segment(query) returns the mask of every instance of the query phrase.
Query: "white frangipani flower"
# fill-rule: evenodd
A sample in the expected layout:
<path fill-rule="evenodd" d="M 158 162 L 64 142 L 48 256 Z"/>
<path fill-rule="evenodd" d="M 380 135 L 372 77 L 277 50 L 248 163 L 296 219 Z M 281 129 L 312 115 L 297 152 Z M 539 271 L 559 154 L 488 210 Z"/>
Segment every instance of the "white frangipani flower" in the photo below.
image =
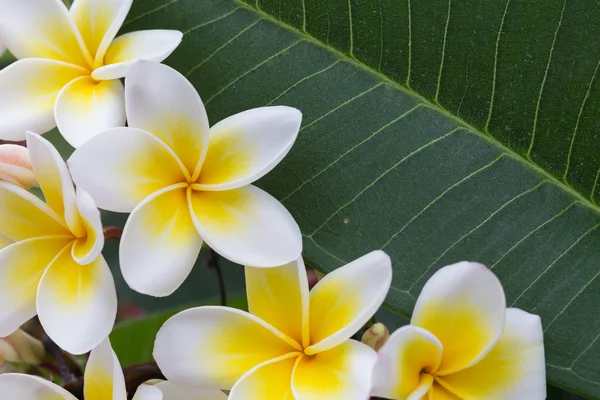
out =
<path fill-rule="evenodd" d="M 155 343 L 154 356 L 161 370 L 169 380 L 180 387 L 189 389 L 207 387 L 230 390 L 229 400 L 279 400 L 283 399 L 312 400 L 327 399 L 366 400 L 371 389 L 373 367 L 377 358 L 375 351 L 363 343 L 350 339 L 373 315 L 382 304 L 391 284 L 392 271 L 390 258 L 382 251 L 374 251 L 328 274 L 309 292 L 306 270 L 302 259 L 277 268 L 246 267 L 246 278 L 249 313 L 232 308 L 208 306 L 186 310 L 169 319 L 160 330 Z"/>
<path fill-rule="evenodd" d="M 38 186 L 28 150 L 23 146 L 11 144 L 2 144 L 0 147 L 0 181 L 3 181 L 18 185 L 26 189 L 29 189 L 34 186 Z"/>
<path fill-rule="evenodd" d="M 19 60 L 0 72 L 0 139 L 16 141 L 24 139 L 26 130 L 44 133 L 57 126 L 64 137 L 72 146 L 77 147 L 95 134 L 110 128 L 125 125 L 125 113 L 123 87 L 119 79 L 123 77 L 134 61 L 142 59 L 161 61 L 168 57 L 181 41 L 182 33 L 178 31 L 154 30 L 133 32 L 115 38 L 129 11 L 133 0 L 76 0 L 69 11 L 61 0 L 0 0 L 0 33 L 5 45 Z"/>
<path fill-rule="evenodd" d="M 302 248 L 301 232 L 292 216 L 275 198 L 251 184 L 274 168 L 289 151 L 297 136 L 301 122 L 301 112 L 289 107 L 264 107 L 243 112 L 227 118 L 210 128 L 202 101 L 193 86 L 178 72 L 162 64 L 141 60 L 126 76 L 126 98 L 129 127 L 109 130 L 94 137 L 75 152 L 68 162 L 76 184 L 90 193 L 100 208 L 118 212 L 132 212 L 124 228 L 120 249 L 120 264 L 124 278 L 135 291 L 156 296 L 167 296 L 178 288 L 191 271 L 204 241 L 221 255 L 239 264 L 271 267 L 287 263 L 298 258 Z"/>
<path fill-rule="evenodd" d="M 113 277 L 101 253 L 104 243 L 100 214 L 92 198 L 79 187 L 76 193 L 67 168 L 57 151 L 47 140 L 36 134 L 27 133 L 27 144 L 35 174 L 45 198 L 46 203 L 20 186 L 0 181 L 0 239 L 5 238 L 8 243 L 0 252 L 0 336 L 7 336 L 16 330 L 26 321 L 38 314 L 41 323 L 48 336 L 62 348 L 74 354 L 81 354 L 89 351 L 96 346 L 110 333 L 116 317 L 117 301 Z"/>
<path fill-rule="evenodd" d="M 440 269 L 425 285 L 418 299 L 410 324 L 395 331 L 379 352 L 379 360 L 375 368 L 373 396 L 399 400 L 462 400 L 475 399 L 498 400 L 542 400 L 546 398 L 545 364 L 542 325 L 539 317 L 514 308 L 505 309 L 506 300 L 501 284 L 494 274 L 481 264 L 462 262 Z"/>
<path fill-rule="evenodd" d="M 84 377 L 84 400 L 127 400 L 127 395 L 124 376 L 117 357 L 110 345 L 110 341 L 106 339 L 99 346 L 92 350 L 86 366 Z M 36 376 L 13 373 L 0 375 L 0 392 L 3 400 L 78 400 L 75 396 L 55 384 Z M 168 382 L 163 382 L 156 385 L 140 385 L 132 400 L 225 400 L 228 396 L 217 390 L 209 390 L 189 392 L 180 389 Z"/>

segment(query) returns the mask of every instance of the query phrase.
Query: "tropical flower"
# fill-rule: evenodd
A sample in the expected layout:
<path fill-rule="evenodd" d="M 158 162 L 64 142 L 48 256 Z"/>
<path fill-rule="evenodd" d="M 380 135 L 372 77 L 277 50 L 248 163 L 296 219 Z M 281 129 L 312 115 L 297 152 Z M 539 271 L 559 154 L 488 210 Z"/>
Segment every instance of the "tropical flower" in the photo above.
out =
<path fill-rule="evenodd" d="M 0 234 L 12 243 L 0 251 L 0 336 L 8 336 L 37 313 L 41 323 L 48 336 L 62 348 L 74 354 L 84 353 L 96 346 L 110 333 L 116 316 L 117 301 L 114 283 L 110 270 L 101 254 L 104 242 L 100 214 L 92 198 L 81 187 L 75 192 L 66 165 L 54 147 L 39 135 L 27 133 L 27 142 L 33 168 L 45 198 L 46 203 L 19 186 L 0 181 Z"/>
<path fill-rule="evenodd" d="M 102 343 L 91 352 L 84 374 L 84 400 L 127 400 L 127 395 L 124 377 L 117 357 L 111 347 L 109 339 L 105 339 Z M 63 400 L 78 400 L 75 396 L 55 384 L 36 376 L 13 373 L 0 375 L 0 390 L 3 400 L 38 400 L 42 399 Z M 209 391 L 186 392 L 167 382 L 163 382 L 153 386 L 144 384 L 139 387 L 132 399 L 137 400 L 223 400 L 227 397 L 221 392 L 215 390 Z"/>
<path fill-rule="evenodd" d="M 133 0 L 77 0 L 69 11 L 61 0 L 1 0 L 0 35 L 4 40 L 4 44 L 19 60 L 0 72 L 0 139 L 11 140 L 24 140 L 26 129 L 43 133 L 57 126 L 67 141 L 76 148 L 95 134 L 112 127 L 123 126 L 125 122 L 123 87 L 120 81 L 134 61 L 141 59 L 161 61 L 168 57 L 181 41 L 182 33 L 178 31 L 158 30 L 132 32 L 114 39 L 129 11 Z"/>
<path fill-rule="evenodd" d="M 226 307 L 208 306 L 186 310 L 176 315 L 166 322 L 159 332 L 155 343 L 154 356 L 161 370 L 170 381 L 183 388 L 210 387 L 231 390 L 229 400 L 334 399 L 365 400 L 369 395 L 376 352 L 368 346 L 349 338 L 369 320 L 383 302 L 391 283 L 392 270 L 389 257 L 381 251 L 374 251 L 327 275 L 309 292 L 306 272 L 302 259 L 277 268 L 246 267 L 247 293 L 250 313 Z"/>
<path fill-rule="evenodd" d="M 0 147 L 0 181 L 3 181 L 18 185 L 26 189 L 29 189 L 34 186 L 38 186 L 31 162 L 28 150 L 22 146 L 11 144 L 2 144 Z"/>
<path fill-rule="evenodd" d="M 120 264 L 125 281 L 136 291 L 155 296 L 167 296 L 179 287 L 192 269 L 204 241 L 221 255 L 239 264 L 270 267 L 284 264 L 299 258 L 302 247 L 301 233 L 294 219 L 278 201 L 262 190 L 250 184 L 274 168 L 288 152 L 297 136 L 301 122 L 301 112 L 290 107 L 266 107 L 246 111 L 225 119 L 210 128 L 202 101 L 192 85 L 178 71 L 157 63 L 141 61 L 126 76 L 126 99 L 129 127 L 111 129 L 94 137 L 74 153 L 68 163 L 76 184 L 90 193 L 100 208 L 118 212 L 132 212 L 124 228 L 120 249 Z"/>
<path fill-rule="evenodd" d="M 23 331 L 19 329 L 7 337 L 0 338 L 0 365 L 4 362 L 11 362 L 35 365 L 41 363 L 45 356 L 45 350 L 42 342 Z"/>
<path fill-rule="evenodd" d="M 379 352 L 379 360 L 375 368 L 373 396 L 395 399 L 463 400 L 470 399 L 503 400 L 512 399 L 542 400 L 546 398 L 546 391 L 543 334 L 540 318 L 518 309 L 505 309 L 505 297 L 501 284 L 494 274 L 481 264 L 462 262 L 441 269 L 427 282 L 418 299 L 410 325 L 399 329 L 393 333 Z"/>

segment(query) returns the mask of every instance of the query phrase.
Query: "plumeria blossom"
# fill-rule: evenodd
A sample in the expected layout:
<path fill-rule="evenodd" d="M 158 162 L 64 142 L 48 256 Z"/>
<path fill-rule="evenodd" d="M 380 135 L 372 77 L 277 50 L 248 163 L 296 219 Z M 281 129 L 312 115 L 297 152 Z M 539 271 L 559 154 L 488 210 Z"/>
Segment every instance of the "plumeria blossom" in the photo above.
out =
<path fill-rule="evenodd" d="M 35 174 L 45 198 L 45 202 L 19 186 L 0 181 L 0 237 L 11 243 L 0 251 L 0 336 L 7 336 L 36 314 L 48 336 L 62 348 L 74 354 L 86 353 L 96 346 L 110 333 L 116 317 L 117 301 L 113 277 L 101 253 L 104 243 L 100 214 L 91 196 L 80 188 L 75 191 L 66 165 L 55 148 L 38 134 L 27 133 L 27 144 Z"/>
<path fill-rule="evenodd" d="M 375 368 L 373 396 L 403 400 L 468 400 L 472 399 L 503 400 L 525 399 L 530 400 L 542 400 L 546 398 L 545 366 L 542 325 L 539 317 L 514 308 L 505 309 L 506 300 L 501 284 L 494 274 L 481 264 L 462 262 L 440 269 L 425 285 L 418 299 L 410 325 L 401 328 L 394 332 L 379 352 L 379 360 Z"/>
<path fill-rule="evenodd" d="M 191 271 L 204 241 L 221 255 L 239 264 L 269 267 L 285 264 L 299 258 L 302 247 L 301 233 L 292 216 L 275 198 L 251 184 L 275 167 L 289 151 L 297 136 L 301 122 L 301 112 L 289 107 L 265 107 L 246 111 L 225 119 L 210 128 L 202 101 L 193 86 L 177 71 L 159 63 L 139 61 L 126 76 L 126 98 L 128 127 L 111 129 L 96 136 L 75 151 L 68 163 L 76 184 L 90 193 L 100 208 L 118 212 L 132 212 L 124 228 L 120 249 L 120 264 L 125 281 L 136 291 L 155 296 L 167 296 L 178 288 Z"/>
<path fill-rule="evenodd" d="M 70 10 L 59 0 L 0 0 L 0 34 L 6 46 L 19 60 L 0 72 L 0 139 L 16 141 L 24 139 L 26 130 L 44 133 L 57 126 L 64 137 L 72 146 L 77 147 L 95 134 L 112 127 L 123 126 L 125 122 L 125 113 L 123 87 L 119 79 L 123 77 L 134 61 L 142 59 L 161 61 L 168 57 L 181 41 L 182 33 L 178 31 L 156 30 L 132 32 L 115 38 L 129 11 L 133 0 L 76 0 Z"/>
<path fill-rule="evenodd" d="M 35 186 L 38 186 L 28 150 L 22 146 L 11 144 L 2 144 L 0 147 L 0 181 L 3 181 L 18 185 L 26 189 L 29 189 Z"/>
<path fill-rule="evenodd" d="M 111 347 L 110 343 L 107 338 L 91 352 L 84 374 L 84 400 L 127 400 L 127 394 L 124 376 L 117 357 Z M 0 378 L 0 390 L 3 400 L 39 400 L 43 399 L 62 400 L 78 400 L 75 396 L 55 384 L 36 376 L 21 374 L 2 374 Z M 132 400 L 223 400 L 227 397 L 218 390 L 190 392 L 184 391 L 167 382 L 163 382 L 156 385 L 140 385 Z"/>
<path fill-rule="evenodd" d="M 154 356 L 161 370 L 170 381 L 183 388 L 213 387 L 230 391 L 229 400 L 255 399 L 272 400 L 290 399 L 303 400 L 329 399 L 366 400 L 371 389 L 372 371 L 377 357 L 375 351 L 363 343 L 350 339 L 372 316 L 383 302 L 391 283 L 392 270 L 389 257 L 381 251 L 374 251 L 327 275 L 309 292 L 305 266 L 301 259 L 277 268 L 246 267 L 247 294 L 250 313 L 226 307 L 210 306 L 191 309 L 181 312 L 166 322 L 159 332 L 155 343 Z"/>

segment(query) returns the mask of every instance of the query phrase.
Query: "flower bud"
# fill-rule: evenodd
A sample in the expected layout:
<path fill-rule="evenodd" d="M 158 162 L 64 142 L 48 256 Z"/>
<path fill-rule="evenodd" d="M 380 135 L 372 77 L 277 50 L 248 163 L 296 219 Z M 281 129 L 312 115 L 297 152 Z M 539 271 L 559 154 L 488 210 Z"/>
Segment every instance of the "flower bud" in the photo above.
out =
<path fill-rule="evenodd" d="M 34 186 L 38 186 L 37 180 L 33 168 L 27 148 L 18 145 L 8 144 L 2 144 L 0 147 L 0 180 L 20 186 L 26 189 L 29 189 Z"/>
<path fill-rule="evenodd" d="M 367 345 L 377 351 L 383 346 L 389 337 L 389 332 L 387 328 L 384 324 L 380 323 L 375 323 L 363 334 L 361 342 Z"/>
<path fill-rule="evenodd" d="M 41 363 L 45 356 L 45 350 L 42 342 L 38 340 L 21 330 L 17 330 L 12 334 L 4 338 L 0 338 L 0 362 L 15 362 L 35 365 Z"/>

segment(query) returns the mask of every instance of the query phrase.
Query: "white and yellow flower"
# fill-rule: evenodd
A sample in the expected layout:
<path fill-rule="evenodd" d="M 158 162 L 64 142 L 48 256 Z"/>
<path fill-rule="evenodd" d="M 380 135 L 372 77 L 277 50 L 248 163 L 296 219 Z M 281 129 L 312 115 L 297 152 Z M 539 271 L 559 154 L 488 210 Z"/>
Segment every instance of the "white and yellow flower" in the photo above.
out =
<path fill-rule="evenodd" d="M 125 113 L 123 87 L 119 79 L 123 77 L 134 61 L 142 59 L 161 61 L 168 57 L 181 41 L 182 33 L 178 31 L 154 30 L 133 32 L 115 38 L 129 11 L 133 0 L 76 0 L 69 11 L 61 0 L 0 0 L 0 33 L 5 45 L 19 60 L 0 72 L 0 140 L 24 140 L 26 130 L 44 133 L 57 126 L 67 141 L 76 148 L 95 134 L 110 128 L 125 125 Z"/>
<path fill-rule="evenodd" d="M 127 400 L 127 395 L 124 377 L 117 357 L 110 345 L 110 341 L 106 339 L 91 352 L 84 374 L 84 400 Z M 2 374 L 0 378 L 0 392 L 3 400 L 39 400 L 43 399 L 62 400 L 78 400 L 75 396 L 59 386 L 39 377 L 22 374 Z M 141 385 L 132 399 L 138 400 L 223 400 L 227 398 L 222 392 L 215 390 L 209 390 L 192 392 L 183 391 L 167 381 L 154 385 Z"/>
<path fill-rule="evenodd" d="M 156 296 L 167 296 L 179 287 L 193 267 L 204 240 L 209 246 L 225 257 L 240 264 L 270 267 L 284 264 L 299 258 L 302 247 L 301 234 L 297 224 L 287 210 L 275 198 L 251 184 L 274 168 L 288 152 L 296 139 L 301 122 L 301 112 L 290 107 L 266 107 L 246 111 L 225 119 L 210 128 L 202 101 L 192 85 L 178 72 L 164 65 L 141 60 L 126 76 L 126 98 L 129 127 L 111 129 L 94 137 L 75 152 L 68 162 L 76 184 L 90 193 L 100 208 L 118 212 L 132 212 L 124 228 L 120 249 L 120 263 L 124 278 L 135 291 Z"/>
<path fill-rule="evenodd" d="M 475 399 L 498 400 L 542 400 L 546 398 L 545 364 L 542 325 L 539 317 L 514 308 L 505 309 L 505 297 L 501 284 L 494 274 L 481 264 L 462 262 L 441 269 L 427 282 L 418 299 L 410 325 L 399 329 L 393 333 L 379 352 L 379 360 L 375 368 L 373 396 L 402 400 L 466 400 Z"/>
<path fill-rule="evenodd" d="M 26 321 L 38 314 L 41 323 L 48 336 L 62 348 L 74 354 L 81 354 L 89 351 L 100 343 L 110 332 L 116 318 L 117 300 L 113 277 L 101 253 L 104 242 L 100 214 L 89 194 L 80 188 L 75 192 L 67 167 L 54 147 L 39 135 L 27 133 L 27 143 L 34 171 L 45 198 L 46 203 L 19 186 L 0 181 L 0 236 L 12 243 L 0 250 L 0 336 L 7 336 L 16 330 Z"/>
<path fill-rule="evenodd" d="M 38 186 L 33 168 L 27 148 L 18 145 L 10 144 L 2 144 L 0 147 L 0 181 L 3 181 L 18 185 L 26 189 L 30 189 L 34 186 Z"/>
<path fill-rule="evenodd" d="M 288 399 L 305 400 L 328 399 L 365 400 L 369 395 L 376 352 L 368 346 L 350 338 L 369 320 L 383 302 L 391 283 L 392 270 L 389 257 L 380 250 L 362 257 L 327 275 L 309 292 L 305 267 L 301 259 L 277 268 L 246 267 L 247 294 L 250 313 L 226 307 L 200 307 L 181 312 L 166 322 L 159 332 L 155 343 L 154 356 L 161 370 L 170 381 L 183 388 L 211 387 L 230 391 L 229 400 L 275 400 Z"/>

